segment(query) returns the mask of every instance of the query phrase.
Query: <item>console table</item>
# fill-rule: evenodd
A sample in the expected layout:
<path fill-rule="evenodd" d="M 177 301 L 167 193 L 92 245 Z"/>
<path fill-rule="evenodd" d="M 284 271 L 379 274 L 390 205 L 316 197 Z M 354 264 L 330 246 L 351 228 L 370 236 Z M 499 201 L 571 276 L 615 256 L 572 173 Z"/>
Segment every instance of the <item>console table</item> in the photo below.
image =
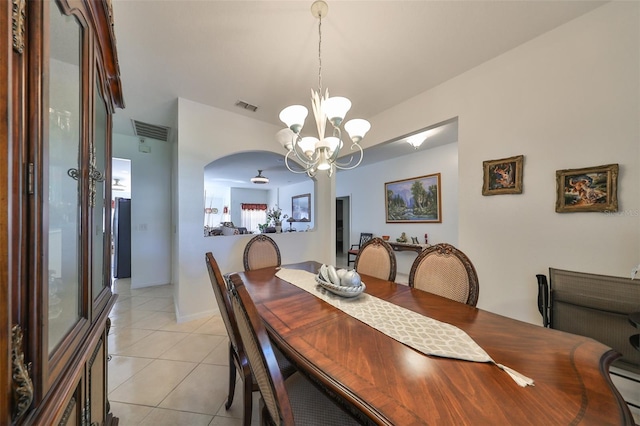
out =
<path fill-rule="evenodd" d="M 392 242 L 388 241 L 389 245 L 391 246 L 394 251 L 413 251 L 419 253 L 431 246 L 428 244 L 416 244 L 406 243 Z"/>

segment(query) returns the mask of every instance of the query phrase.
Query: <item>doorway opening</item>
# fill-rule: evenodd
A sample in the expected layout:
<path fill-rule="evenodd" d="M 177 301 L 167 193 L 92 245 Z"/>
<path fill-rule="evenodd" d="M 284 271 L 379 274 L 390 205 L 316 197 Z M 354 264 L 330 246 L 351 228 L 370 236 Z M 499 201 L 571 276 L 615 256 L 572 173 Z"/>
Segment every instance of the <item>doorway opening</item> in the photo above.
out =
<path fill-rule="evenodd" d="M 347 255 L 350 245 L 350 196 L 336 197 L 336 245 L 335 249 L 336 255 L 336 266 L 347 268 Z"/>
<path fill-rule="evenodd" d="M 112 177 L 111 205 L 112 209 L 111 213 L 112 221 L 111 249 L 112 257 L 112 277 L 117 278 L 127 278 L 131 277 L 131 160 L 119 158 L 112 158 Z"/>

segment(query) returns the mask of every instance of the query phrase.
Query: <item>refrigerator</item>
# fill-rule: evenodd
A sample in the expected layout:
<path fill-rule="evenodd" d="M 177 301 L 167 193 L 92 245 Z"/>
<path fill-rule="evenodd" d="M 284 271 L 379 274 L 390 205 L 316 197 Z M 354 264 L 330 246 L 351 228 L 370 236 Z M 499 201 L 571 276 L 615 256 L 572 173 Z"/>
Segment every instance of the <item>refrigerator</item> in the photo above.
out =
<path fill-rule="evenodd" d="M 116 197 L 115 202 L 113 220 L 113 229 L 114 249 L 113 268 L 114 278 L 127 278 L 131 276 L 131 200 L 127 198 L 122 198 Z"/>

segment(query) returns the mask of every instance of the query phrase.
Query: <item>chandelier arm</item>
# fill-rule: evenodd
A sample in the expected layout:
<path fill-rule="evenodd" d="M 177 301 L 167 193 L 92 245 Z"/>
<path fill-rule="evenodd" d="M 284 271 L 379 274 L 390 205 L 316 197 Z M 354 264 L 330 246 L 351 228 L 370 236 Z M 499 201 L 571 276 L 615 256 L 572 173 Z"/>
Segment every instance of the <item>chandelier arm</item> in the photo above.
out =
<path fill-rule="evenodd" d="M 353 160 L 353 155 L 355 154 L 352 154 L 351 159 L 348 163 L 341 163 L 337 161 L 334 162 L 335 167 L 342 170 L 350 170 L 355 168 L 362 162 L 363 156 L 363 151 L 362 147 L 358 144 L 357 143 L 353 143 L 350 150 L 354 150 L 354 146 L 358 148 L 359 152 L 359 158 L 356 164 L 355 165 L 349 166 Z"/>
<path fill-rule="evenodd" d="M 293 170 L 289 164 L 289 158 L 291 153 L 293 152 L 296 157 L 298 157 L 296 153 L 291 150 L 286 153 L 284 161 L 286 166 L 288 170 L 294 173 L 299 174 L 304 173 L 308 173 L 308 170 L 312 168 L 313 164 L 312 163 L 308 163 L 305 161 L 299 158 L 298 159 L 304 163 L 305 163 L 306 167 L 302 170 Z"/>
<path fill-rule="evenodd" d="M 303 173 L 307 173 L 308 171 L 311 167 L 311 165 L 310 165 L 302 170 L 293 170 L 289 164 L 289 155 L 291 152 L 290 150 L 284 158 L 284 164 L 291 173 L 296 173 L 298 174 Z"/>
<path fill-rule="evenodd" d="M 328 160 L 332 163 L 334 163 L 337 159 L 339 155 L 341 149 L 341 145 L 345 145 L 344 144 L 342 140 L 342 132 L 340 128 L 341 127 L 336 126 L 331 123 L 333 127 L 333 136 L 338 138 L 338 145 Z"/>
<path fill-rule="evenodd" d="M 298 134 L 295 141 L 292 145 L 292 147 L 288 152 L 293 152 L 296 158 L 301 162 L 305 164 L 305 170 L 311 167 L 316 165 L 318 161 L 318 155 L 316 150 L 313 155 L 310 159 L 305 153 L 300 150 L 298 143 L 301 139 L 300 135 Z"/>

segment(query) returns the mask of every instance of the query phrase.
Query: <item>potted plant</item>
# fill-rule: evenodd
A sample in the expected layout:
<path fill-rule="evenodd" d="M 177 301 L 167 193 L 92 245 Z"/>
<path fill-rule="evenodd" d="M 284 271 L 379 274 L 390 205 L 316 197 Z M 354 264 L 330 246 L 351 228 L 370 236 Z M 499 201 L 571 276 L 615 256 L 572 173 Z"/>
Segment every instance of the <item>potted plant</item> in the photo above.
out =
<path fill-rule="evenodd" d="M 280 233 L 282 229 L 282 220 L 288 218 L 288 214 L 282 214 L 282 209 L 276 205 L 267 211 L 267 219 L 269 223 L 273 223 L 276 229 L 276 233 Z"/>

